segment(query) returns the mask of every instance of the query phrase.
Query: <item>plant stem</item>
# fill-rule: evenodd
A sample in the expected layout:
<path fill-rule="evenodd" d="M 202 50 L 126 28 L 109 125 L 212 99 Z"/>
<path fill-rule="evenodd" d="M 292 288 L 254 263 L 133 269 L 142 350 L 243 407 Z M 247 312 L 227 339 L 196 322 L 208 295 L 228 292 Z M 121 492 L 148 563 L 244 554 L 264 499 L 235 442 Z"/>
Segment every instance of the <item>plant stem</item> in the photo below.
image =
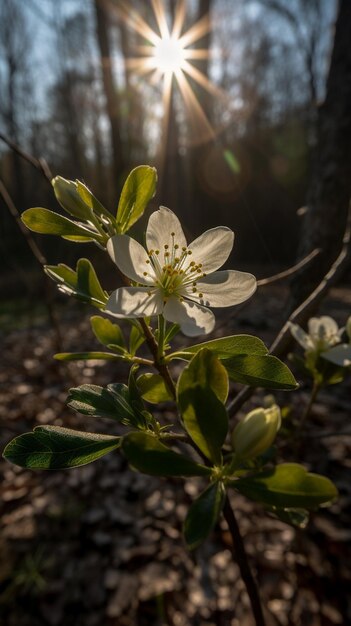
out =
<path fill-rule="evenodd" d="M 305 423 L 311 412 L 311 410 L 320 389 L 320 384 L 316 381 L 314 381 L 309 401 L 301 417 L 300 423 L 296 430 L 295 435 L 296 438 L 300 436 L 304 427 Z"/>
<path fill-rule="evenodd" d="M 174 399 L 176 398 L 175 384 L 166 365 L 160 360 L 159 355 L 159 349 L 158 344 L 151 330 L 148 325 L 142 317 L 139 321 L 142 328 L 148 345 L 153 357 L 154 365 L 160 374 L 163 378 L 168 389 Z"/>
<path fill-rule="evenodd" d="M 249 564 L 243 541 L 237 521 L 229 500 L 226 496 L 223 513 L 229 528 L 233 543 L 232 553 L 239 567 L 241 575 L 246 587 L 255 621 L 256 626 L 265 626 L 265 620 L 263 614 L 262 607 L 257 586 L 252 574 Z"/>
<path fill-rule="evenodd" d="M 162 314 L 158 316 L 158 332 L 159 330 L 158 339 L 158 360 L 162 360 L 164 356 L 164 349 L 165 327 L 165 320 Z"/>

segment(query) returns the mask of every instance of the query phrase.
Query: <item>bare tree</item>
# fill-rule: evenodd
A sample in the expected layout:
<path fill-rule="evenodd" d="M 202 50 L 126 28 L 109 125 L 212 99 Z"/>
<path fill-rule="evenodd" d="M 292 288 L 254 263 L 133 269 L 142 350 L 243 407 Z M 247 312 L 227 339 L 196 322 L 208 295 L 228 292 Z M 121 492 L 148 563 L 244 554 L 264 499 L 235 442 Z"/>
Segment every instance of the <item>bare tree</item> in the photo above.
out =
<path fill-rule="evenodd" d="M 114 178 L 117 179 L 123 171 L 124 167 L 124 162 L 123 149 L 119 116 L 120 112 L 116 86 L 112 71 L 111 56 L 111 51 L 109 35 L 108 18 L 107 12 L 103 0 L 94 0 L 96 19 L 97 39 L 100 52 L 100 58 L 101 70 L 106 100 L 106 107 L 111 129 L 111 137 L 113 160 L 113 168 Z"/>
<path fill-rule="evenodd" d="M 340 0 L 336 25 L 334 42 L 327 82 L 325 99 L 318 111 L 318 140 L 315 165 L 309 188 L 306 213 L 304 218 L 298 254 L 300 259 L 315 248 L 321 248 L 322 254 L 292 283 L 294 305 L 301 301 L 320 280 L 337 256 L 340 251 L 348 215 L 351 193 L 351 50 L 350 42 L 351 24 L 351 0 Z"/>
<path fill-rule="evenodd" d="M 18 143 L 20 134 L 23 129 L 23 123 L 27 116 L 29 92 L 28 83 L 28 56 L 31 48 L 29 35 L 24 15 L 17 0 L 3 0 L 0 6 L 0 52 L 3 64 L 0 68 L 1 85 L 0 114 L 5 134 L 10 137 L 13 142 Z M 12 153 L 12 173 L 11 177 L 14 182 L 11 189 L 17 202 L 21 205 L 23 198 L 23 189 L 24 181 L 21 161 L 17 154 Z"/>

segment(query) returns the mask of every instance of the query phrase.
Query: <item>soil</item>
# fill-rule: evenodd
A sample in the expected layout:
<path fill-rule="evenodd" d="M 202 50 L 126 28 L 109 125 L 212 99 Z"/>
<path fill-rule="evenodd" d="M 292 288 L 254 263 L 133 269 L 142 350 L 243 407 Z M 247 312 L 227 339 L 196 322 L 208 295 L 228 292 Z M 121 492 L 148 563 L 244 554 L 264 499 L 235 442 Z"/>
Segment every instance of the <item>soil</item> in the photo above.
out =
<path fill-rule="evenodd" d="M 26 471 L 2 461 L 0 563 L 0 623 L 5 626 L 251 626 L 253 622 L 244 586 L 230 551 L 231 540 L 224 519 L 217 525 L 209 540 L 194 552 L 187 551 L 181 533 L 182 524 L 190 503 L 203 487 L 202 479 L 182 480 L 160 479 L 131 472 L 122 454 L 114 452 L 92 464 L 69 471 Z M 305 529 L 297 529 L 267 514 L 262 507 L 233 492 L 231 497 L 265 609 L 267 624 L 282 626 L 331 626 L 351 623 L 350 587 L 351 485 L 349 478 L 351 439 L 350 412 L 350 377 L 341 384 L 326 388 L 316 401 L 299 447 L 281 434 L 278 443 L 278 458 L 302 462 L 309 470 L 326 475 L 336 483 L 341 495 L 335 503 L 314 513 Z M 53 424 L 98 432 L 119 433 L 119 426 L 112 422 L 77 415 L 64 405 L 69 387 L 89 382 L 100 384 L 125 380 L 127 371 L 123 365 L 98 361 L 63 364 L 53 360 L 52 355 L 58 350 L 56 334 L 45 317 L 31 318 L 28 309 L 21 315 L 7 314 L 2 341 L 1 395 L 2 447 L 12 438 L 40 424 Z M 243 332 L 256 335 L 269 343 L 286 317 L 287 290 L 279 285 L 262 288 L 248 306 L 220 315 L 215 334 L 219 336 Z M 71 302 L 59 306 L 60 352 L 99 348 L 90 329 L 88 309 Z M 351 312 L 351 292 L 343 286 L 332 290 L 318 313 L 332 315 L 342 326 Z M 298 420 L 309 397 L 310 385 L 300 379 L 301 385 L 297 392 L 275 394 L 291 420 Z M 244 410 L 259 405 L 266 391 L 256 391 Z M 164 404 L 158 418 L 167 420 L 172 408 Z M 240 388 L 233 386 L 232 395 Z"/>

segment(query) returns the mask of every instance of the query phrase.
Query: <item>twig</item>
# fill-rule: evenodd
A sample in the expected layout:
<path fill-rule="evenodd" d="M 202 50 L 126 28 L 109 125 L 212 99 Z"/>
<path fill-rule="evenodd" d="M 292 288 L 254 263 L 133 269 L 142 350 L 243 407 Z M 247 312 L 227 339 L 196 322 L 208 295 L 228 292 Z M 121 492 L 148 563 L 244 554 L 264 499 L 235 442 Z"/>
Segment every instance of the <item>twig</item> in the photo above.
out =
<path fill-rule="evenodd" d="M 41 158 L 37 159 L 30 154 L 25 151 L 19 146 L 9 138 L 0 132 L 0 140 L 4 141 L 11 149 L 38 170 L 44 177 L 51 186 L 51 181 L 53 177 L 52 173 L 45 159 Z"/>
<path fill-rule="evenodd" d="M 13 218 L 14 218 L 33 255 L 41 267 L 47 263 L 46 259 L 37 244 L 31 233 L 24 225 L 19 212 L 2 180 L 0 178 L 0 195 Z M 59 324 L 52 303 L 52 286 L 50 281 L 45 274 L 45 301 L 50 322 L 55 334 L 55 342 L 57 350 L 61 352 L 62 344 L 62 339 Z"/>
<path fill-rule="evenodd" d="M 176 394 L 175 385 L 167 366 L 159 359 L 158 349 L 158 345 L 154 337 L 152 332 L 147 324 L 143 318 L 139 320 L 146 338 L 146 341 L 152 354 L 154 360 L 154 364 L 156 368 L 164 379 L 164 380 L 169 391 L 174 399 L 176 398 Z"/>
<path fill-rule="evenodd" d="M 3 181 L 0 178 L 0 194 L 11 215 L 15 219 L 20 230 L 22 234 L 26 240 L 29 247 L 34 256 L 40 265 L 44 265 L 48 262 L 45 257 L 42 253 L 30 231 L 25 227 L 21 219 L 20 213 L 14 203 Z"/>
<path fill-rule="evenodd" d="M 243 541 L 237 521 L 229 500 L 227 496 L 224 504 L 223 513 L 229 528 L 230 533 L 233 541 L 233 555 L 239 566 L 240 572 L 248 593 L 252 609 L 255 620 L 256 626 L 265 626 L 265 622 L 257 586 L 252 574 L 249 564 Z"/>
<path fill-rule="evenodd" d="M 313 259 L 321 253 L 321 249 L 316 248 L 299 262 L 289 268 L 269 277 L 258 280 L 257 284 L 259 287 L 279 281 L 292 275 L 300 270 L 304 267 L 310 264 Z"/>
<path fill-rule="evenodd" d="M 343 239 L 343 246 L 337 258 L 319 284 L 305 300 L 295 309 L 279 331 L 270 348 L 270 352 L 277 356 L 281 356 L 285 354 L 289 348 L 292 339 L 290 331 L 290 323 L 304 324 L 312 312 L 334 284 L 340 276 L 350 259 L 350 246 L 351 234 L 350 223 L 348 223 Z M 237 395 L 228 406 L 229 415 L 234 415 L 251 396 L 256 388 L 245 386 Z"/>

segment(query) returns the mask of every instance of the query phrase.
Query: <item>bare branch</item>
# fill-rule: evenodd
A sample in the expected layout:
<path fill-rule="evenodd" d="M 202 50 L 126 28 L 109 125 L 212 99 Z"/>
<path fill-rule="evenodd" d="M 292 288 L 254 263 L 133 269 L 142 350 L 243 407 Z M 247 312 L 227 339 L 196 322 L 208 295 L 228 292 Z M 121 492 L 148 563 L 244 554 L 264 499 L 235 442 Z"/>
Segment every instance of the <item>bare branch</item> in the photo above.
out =
<path fill-rule="evenodd" d="M 317 248 L 314 250 L 300 261 L 293 266 L 276 274 L 266 278 L 258 280 L 257 283 L 258 286 L 264 286 L 280 280 L 290 276 L 297 272 L 304 267 L 310 263 L 315 257 L 321 253 L 320 249 Z"/>
<path fill-rule="evenodd" d="M 290 322 L 301 324 L 307 321 L 311 314 L 326 295 L 330 289 L 336 282 L 350 261 L 351 255 L 350 243 L 351 239 L 351 225 L 349 220 L 344 236 L 341 252 L 319 284 L 305 300 L 296 308 L 282 327 L 273 342 L 270 348 L 270 352 L 277 356 L 283 356 L 288 350 L 292 340 L 290 329 Z M 254 393 L 255 387 L 245 386 L 237 395 L 228 406 L 228 413 L 233 416 Z M 303 273 L 301 278 L 303 280 Z"/>
<path fill-rule="evenodd" d="M 30 231 L 25 227 L 21 219 L 20 213 L 14 203 L 5 185 L 0 178 L 0 195 L 12 216 L 16 221 L 19 228 L 35 258 L 41 266 L 47 263 L 45 256 L 43 255 Z"/>
<path fill-rule="evenodd" d="M 37 159 L 30 154 L 25 151 L 19 146 L 9 138 L 0 132 L 0 140 L 4 141 L 11 149 L 38 170 L 44 177 L 51 186 L 51 182 L 53 175 L 45 159 L 41 158 Z"/>

